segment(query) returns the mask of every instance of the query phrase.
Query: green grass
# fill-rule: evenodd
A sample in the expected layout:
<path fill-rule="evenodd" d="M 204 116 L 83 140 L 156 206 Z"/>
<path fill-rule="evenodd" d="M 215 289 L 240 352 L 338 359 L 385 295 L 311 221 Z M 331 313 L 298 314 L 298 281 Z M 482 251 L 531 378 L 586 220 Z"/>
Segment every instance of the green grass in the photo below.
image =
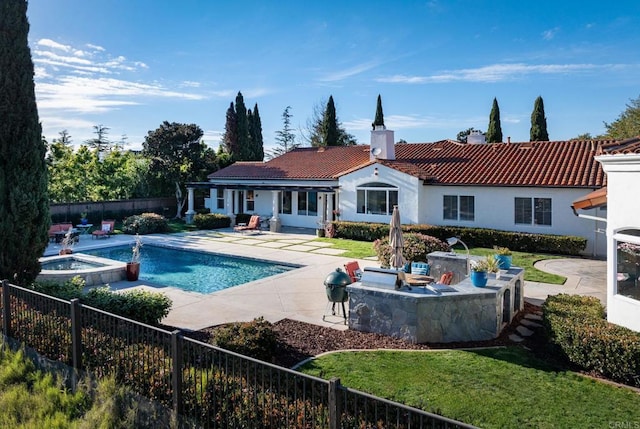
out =
<path fill-rule="evenodd" d="M 326 355 L 305 365 L 302 372 L 327 379 L 337 376 L 345 386 L 386 398 L 485 428 L 514 428 L 518 427 L 553 428 L 565 428 L 612 427 L 610 422 L 624 422 L 640 424 L 640 395 L 630 389 L 620 388 L 567 371 L 555 369 L 520 347 L 467 351 L 458 350 L 425 352 L 380 351 L 348 352 Z"/>
<path fill-rule="evenodd" d="M 563 258 L 563 256 L 512 251 L 512 265 L 526 269 L 525 270 L 524 280 L 527 281 L 548 283 L 561 285 L 566 281 L 566 277 L 544 272 L 539 270 L 534 267 L 534 263 L 541 260 L 550 259 L 556 259 Z M 470 248 L 470 254 L 476 256 L 494 255 L 496 250 L 488 248 Z"/>
<path fill-rule="evenodd" d="M 346 250 L 346 252 L 340 255 L 347 258 L 360 259 L 364 259 L 370 257 L 375 257 L 376 255 L 371 242 L 359 241 L 347 239 L 335 238 L 317 238 L 313 241 L 331 243 L 333 248 L 338 249 Z"/>
<path fill-rule="evenodd" d="M 513 266 L 517 266 L 525 269 L 524 281 L 541 282 L 561 285 L 566 281 L 565 277 L 540 271 L 534 267 L 534 263 L 541 260 L 550 259 L 557 259 L 563 257 L 558 255 L 540 254 L 514 251 L 512 257 Z M 331 243 L 333 248 L 347 250 L 341 256 L 348 258 L 359 259 L 363 259 L 376 256 L 372 242 L 367 242 L 344 239 L 316 238 L 315 241 Z M 482 256 L 491 255 L 495 253 L 494 249 L 486 248 L 470 248 L 470 253 L 475 256 Z"/>

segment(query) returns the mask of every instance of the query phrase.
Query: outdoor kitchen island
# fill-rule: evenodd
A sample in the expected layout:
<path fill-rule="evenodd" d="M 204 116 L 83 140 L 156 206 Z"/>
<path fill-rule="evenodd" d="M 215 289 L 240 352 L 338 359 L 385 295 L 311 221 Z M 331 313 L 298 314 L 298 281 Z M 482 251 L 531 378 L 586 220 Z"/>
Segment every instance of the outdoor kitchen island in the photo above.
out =
<path fill-rule="evenodd" d="M 524 270 L 516 267 L 501 271 L 498 278 L 491 273 L 486 287 L 474 287 L 463 271 L 455 274 L 453 279 L 463 279 L 457 283 L 447 286 L 434 283 L 423 286 L 407 286 L 403 279 L 403 274 L 394 270 L 371 268 L 366 267 L 363 272 L 361 281 L 348 285 L 349 303 L 348 329 L 377 333 L 403 339 L 412 343 L 438 343 L 488 340 L 497 338 L 502 330 L 524 306 Z M 438 252 L 429 255 L 429 262 L 451 259 L 450 267 L 466 267 L 467 260 L 464 256 Z"/>

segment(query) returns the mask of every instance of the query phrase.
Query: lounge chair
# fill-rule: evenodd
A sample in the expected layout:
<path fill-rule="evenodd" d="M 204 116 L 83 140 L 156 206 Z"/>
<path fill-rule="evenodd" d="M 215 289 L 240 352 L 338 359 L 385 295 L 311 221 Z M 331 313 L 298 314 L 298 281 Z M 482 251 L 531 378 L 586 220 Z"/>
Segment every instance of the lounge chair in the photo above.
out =
<path fill-rule="evenodd" d="M 111 234 L 113 234 L 115 226 L 115 220 L 103 220 L 101 224 L 101 228 L 92 232 L 92 237 L 97 239 L 98 238 L 109 238 Z"/>
<path fill-rule="evenodd" d="M 356 261 L 352 261 L 350 262 L 349 262 L 344 265 L 345 271 L 349 276 L 351 279 L 352 283 L 359 282 L 362 274 L 362 270 L 361 270 L 358 262 Z"/>
<path fill-rule="evenodd" d="M 260 216 L 258 215 L 252 215 L 247 225 L 238 225 L 234 227 L 234 231 L 243 233 L 246 231 L 259 231 L 261 230 L 260 225 Z"/>

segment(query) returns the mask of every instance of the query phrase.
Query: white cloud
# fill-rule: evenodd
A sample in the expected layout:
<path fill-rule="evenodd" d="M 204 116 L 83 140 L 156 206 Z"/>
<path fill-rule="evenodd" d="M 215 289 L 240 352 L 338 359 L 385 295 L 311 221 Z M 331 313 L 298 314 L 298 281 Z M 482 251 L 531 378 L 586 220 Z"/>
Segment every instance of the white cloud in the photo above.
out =
<path fill-rule="evenodd" d="M 356 65 L 347 69 L 334 72 L 328 74 L 318 79 L 321 82 L 333 82 L 340 81 L 345 79 L 359 74 L 369 70 L 379 65 L 379 62 L 369 62 Z"/>
<path fill-rule="evenodd" d="M 551 64 L 531 65 L 520 63 L 514 63 L 512 64 L 497 64 L 471 69 L 465 69 L 446 71 L 436 74 L 424 76 L 418 76 L 396 75 L 378 78 L 376 81 L 386 83 L 423 84 L 429 83 L 468 82 L 493 82 L 506 81 L 521 78 L 527 75 L 538 74 L 568 74 L 579 73 L 598 70 L 612 70 L 622 67 L 627 67 L 623 64 L 606 64 L 602 65 L 590 64 Z"/>
<path fill-rule="evenodd" d="M 384 120 L 386 126 L 390 129 L 403 130 L 421 128 L 439 128 L 455 126 L 459 126 L 459 124 L 475 123 L 479 121 L 486 121 L 486 118 L 468 118 L 464 119 L 451 117 L 441 118 L 433 116 L 427 116 L 415 114 L 409 115 L 385 115 Z M 352 131 L 371 130 L 373 118 L 360 118 L 349 121 L 342 122 L 345 129 Z"/>
<path fill-rule="evenodd" d="M 554 27 L 554 28 L 546 30 L 542 33 L 542 36 L 544 40 L 552 40 L 559 31 L 559 27 Z"/>

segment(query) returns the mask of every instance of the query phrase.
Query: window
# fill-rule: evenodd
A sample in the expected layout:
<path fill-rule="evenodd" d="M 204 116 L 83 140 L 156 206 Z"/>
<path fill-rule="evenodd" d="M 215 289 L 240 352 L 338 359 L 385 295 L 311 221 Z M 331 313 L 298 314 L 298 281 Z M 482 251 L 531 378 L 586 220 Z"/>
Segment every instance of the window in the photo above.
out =
<path fill-rule="evenodd" d="M 475 196 L 444 195 L 443 198 L 443 219 L 446 220 L 475 221 Z"/>
<path fill-rule="evenodd" d="M 290 191 L 283 191 L 280 193 L 281 197 L 279 203 L 280 207 L 279 208 L 279 212 L 283 214 L 292 214 L 292 192 Z"/>
<path fill-rule="evenodd" d="M 246 211 L 249 212 L 253 212 L 255 209 L 255 205 L 254 190 L 247 190 L 246 193 Z"/>
<path fill-rule="evenodd" d="M 216 191 L 216 196 L 217 206 L 216 204 L 217 209 L 224 209 L 225 207 L 225 197 L 224 199 L 225 190 L 221 188 L 217 188 Z"/>
<path fill-rule="evenodd" d="M 357 188 L 357 213 L 375 214 L 384 215 L 390 215 L 393 210 L 393 206 L 398 204 L 398 192 L 397 187 L 391 186 L 387 184 L 379 182 L 373 182 L 364 184 Z"/>
<path fill-rule="evenodd" d="M 514 205 L 514 220 L 515 224 L 542 225 L 552 226 L 552 203 L 550 198 L 528 198 L 516 197 Z"/>
<path fill-rule="evenodd" d="M 296 214 L 306 216 L 317 216 L 317 192 L 298 192 L 298 210 Z"/>
<path fill-rule="evenodd" d="M 640 300 L 640 230 L 632 229 L 628 229 L 614 235 L 617 252 L 616 259 L 617 263 L 616 268 L 616 289 L 615 294 L 627 297 L 636 300 Z"/>

